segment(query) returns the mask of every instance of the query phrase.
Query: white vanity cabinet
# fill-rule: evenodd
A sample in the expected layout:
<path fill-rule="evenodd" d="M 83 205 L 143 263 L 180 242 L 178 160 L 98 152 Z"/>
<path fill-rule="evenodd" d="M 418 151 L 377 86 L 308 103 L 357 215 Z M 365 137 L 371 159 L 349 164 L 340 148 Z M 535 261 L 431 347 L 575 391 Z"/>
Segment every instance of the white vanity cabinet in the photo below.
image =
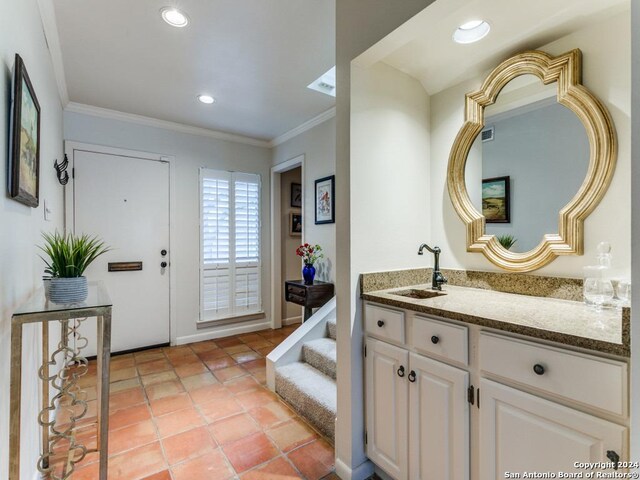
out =
<path fill-rule="evenodd" d="M 628 460 L 628 365 L 626 361 L 613 359 L 473 325 L 450 321 L 367 302 L 365 306 L 365 345 L 366 447 L 369 458 L 395 480 L 494 480 L 506 478 L 522 478 L 523 472 L 589 472 L 574 466 L 574 462 L 610 462 L 618 457 L 622 461 Z M 509 477 L 507 471 L 522 475 Z"/>

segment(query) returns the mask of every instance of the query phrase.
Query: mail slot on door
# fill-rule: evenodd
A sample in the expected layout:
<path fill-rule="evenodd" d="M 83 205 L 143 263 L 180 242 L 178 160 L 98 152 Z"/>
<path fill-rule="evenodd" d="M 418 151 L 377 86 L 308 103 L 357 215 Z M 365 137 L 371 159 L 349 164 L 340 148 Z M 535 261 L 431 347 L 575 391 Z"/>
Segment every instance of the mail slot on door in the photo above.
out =
<path fill-rule="evenodd" d="M 108 262 L 108 272 L 118 272 L 141 271 L 143 268 L 143 261 L 137 262 Z"/>

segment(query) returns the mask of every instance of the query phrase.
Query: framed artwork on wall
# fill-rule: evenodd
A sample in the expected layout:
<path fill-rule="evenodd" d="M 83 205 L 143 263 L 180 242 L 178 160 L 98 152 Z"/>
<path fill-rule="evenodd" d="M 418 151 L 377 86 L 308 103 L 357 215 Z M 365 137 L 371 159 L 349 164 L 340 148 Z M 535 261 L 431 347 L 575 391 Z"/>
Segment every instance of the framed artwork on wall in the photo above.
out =
<path fill-rule="evenodd" d="M 293 237 L 301 237 L 302 234 L 303 218 L 301 213 L 297 213 L 291 212 L 289 222 L 289 235 Z"/>
<path fill-rule="evenodd" d="M 335 223 L 335 175 L 322 178 L 315 181 L 315 224 L 326 224 Z"/>
<path fill-rule="evenodd" d="M 302 208 L 302 185 L 298 183 L 291 183 L 291 193 L 290 206 L 296 208 Z"/>
<path fill-rule="evenodd" d="M 16 53 L 15 60 L 12 95 L 12 101 L 9 166 L 9 192 L 12 199 L 35 208 L 39 203 L 39 165 L 40 143 L 40 107 L 36 95 L 21 57 Z"/>
<path fill-rule="evenodd" d="M 482 213 L 485 217 L 486 223 L 510 223 L 510 177 L 507 176 L 491 178 L 482 180 Z"/>

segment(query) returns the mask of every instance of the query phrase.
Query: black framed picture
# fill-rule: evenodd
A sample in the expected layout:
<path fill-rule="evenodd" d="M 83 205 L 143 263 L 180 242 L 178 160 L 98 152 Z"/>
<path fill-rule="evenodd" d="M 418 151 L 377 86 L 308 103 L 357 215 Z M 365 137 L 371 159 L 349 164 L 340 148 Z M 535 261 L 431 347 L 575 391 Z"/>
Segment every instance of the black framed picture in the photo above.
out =
<path fill-rule="evenodd" d="M 290 212 L 289 231 L 289 235 L 295 237 L 301 237 L 302 233 L 303 223 L 303 218 L 301 213 L 296 213 Z"/>
<path fill-rule="evenodd" d="M 335 175 L 322 178 L 315 181 L 315 224 L 326 224 L 335 223 Z"/>
<path fill-rule="evenodd" d="M 507 176 L 491 178 L 482 180 L 482 213 L 485 217 L 486 223 L 510 223 L 510 177 Z"/>
<path fill-rule="evenodd" d="M 290 205 L 291 207 L 300 208 L 302 207 L 302 185 L 298 183 L 291 183 L 291 192 Z"/>
<path fill-rule="evenodd" d="M 37 207 L 39 203 L 39 165 L 40 143 L 40 107 L 36 95 L 21 57 L 16 53 L 15 60 L 12 95 L 12 105 L 10 143 L 9 174 L 9 193 L 13 199 L 31 207 Z"/>

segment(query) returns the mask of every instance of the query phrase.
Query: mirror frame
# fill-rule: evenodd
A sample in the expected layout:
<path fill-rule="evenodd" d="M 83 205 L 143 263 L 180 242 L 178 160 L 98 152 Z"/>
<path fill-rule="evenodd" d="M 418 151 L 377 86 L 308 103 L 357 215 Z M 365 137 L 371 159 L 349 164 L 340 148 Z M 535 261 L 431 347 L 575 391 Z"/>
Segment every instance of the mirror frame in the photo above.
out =
<path fill-rule="evenodd" d="M 604 196 L 614 173 L 617 154 L 617 139 L 614 125 L 607 108 L 581 82 L 581 53 L 577 48 L 562 55 L 555 57 L 541 51 L 528 51 L 515 55 L 499 64 L 486 78 L 479 90 L 465 94 L 465 122 L 456 137 L 450 153 L 447 179 L 449 194 L 455 210 L 466 226 L 467 252 L 481 252 L 494 264 L 503 269 L 516 272 L 526 272 L 538 269 L 553 261 L 558 255 L 582 255 L 584 239 L 583 222 Z M 577 193 L 559 213 L 558 234 L 545 234 L 541 242 L 532 250 L 522 253 L 511 252 L 502 247 L 495 236 L 485 233 L 485 218 L 472 204 L 465 184 L 465 168 L 468 155 L 474 141 L 484 127 L 484 108 L 494 103 L 502 88 L 513 79 L 524 74 L 536 75 L 545 85 L 557 81 L 557 101 L 574 112 L 584 125 L 590 145 L 590 158 L 586 177 Z"/>

